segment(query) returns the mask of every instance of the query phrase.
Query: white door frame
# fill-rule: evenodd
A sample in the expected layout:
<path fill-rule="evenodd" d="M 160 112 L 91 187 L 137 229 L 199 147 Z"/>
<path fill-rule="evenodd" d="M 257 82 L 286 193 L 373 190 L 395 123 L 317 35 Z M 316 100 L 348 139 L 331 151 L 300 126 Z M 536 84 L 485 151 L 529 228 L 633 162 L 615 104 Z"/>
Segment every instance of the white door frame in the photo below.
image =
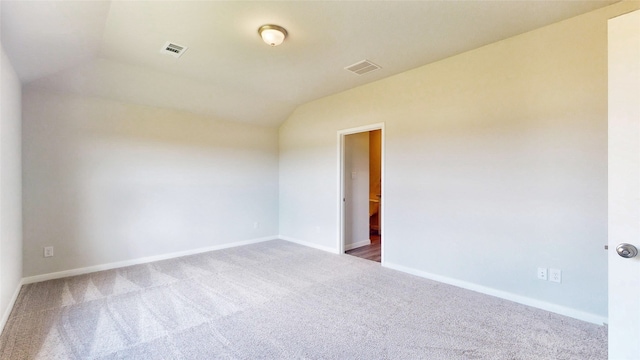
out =
<path fill-rule="evenodd" d="M 345 191 L 344 185 L 345 169 L 345 136 L 358 133 L 367 132 L 375 130 L 381 130 L 381 195 L 379 213 L 380 235 L 382 240 L 381 251 L 381 264 L 384 264 L 385 254 L 385 248 L 386 238 L 384 234 L 386 228 L 384 224 L 384 218 L 386 202 L 385 200 L 386 194 L 385 188 L 386 184 L 385 177 L 385 130 L 384 123 L 377 123 L 348 129 L 340 130 L 337 133 L 338 159 L 338 182 L 339 196 L 337 200 L 338 214 L 338 242 L 337 247 L 339 254 L 344 254 L 345 250 L 344 236 L 345 224 L 345 211 L 344 207 Z"/>

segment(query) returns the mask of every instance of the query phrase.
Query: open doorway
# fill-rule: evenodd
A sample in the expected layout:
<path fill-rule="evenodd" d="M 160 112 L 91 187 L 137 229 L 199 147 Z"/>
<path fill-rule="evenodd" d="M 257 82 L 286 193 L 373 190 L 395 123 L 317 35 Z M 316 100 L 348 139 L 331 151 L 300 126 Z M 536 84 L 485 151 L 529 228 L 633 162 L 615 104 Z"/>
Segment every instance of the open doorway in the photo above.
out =
<path fill-rule="evenodd" d="M 340 157 L 340 242 L 339 246 L 340 252 L 378 262 L 383 262 L 384 245 L 383 234 L 383 210 L 384 206 L 383 193 L 383 157 L 384 151 L 383 146 L 384 132 L 382 123 L 370 126 L 339 131 Z"/>

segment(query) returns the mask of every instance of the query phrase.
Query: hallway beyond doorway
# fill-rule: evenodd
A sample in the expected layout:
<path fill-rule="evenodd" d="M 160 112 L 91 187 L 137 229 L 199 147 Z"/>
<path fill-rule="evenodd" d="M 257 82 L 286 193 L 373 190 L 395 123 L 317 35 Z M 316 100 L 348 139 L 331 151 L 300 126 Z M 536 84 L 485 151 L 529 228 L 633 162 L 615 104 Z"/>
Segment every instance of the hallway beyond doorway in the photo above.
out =
<path fill-rule="evenodd" d="M 358 257 L 377 262 L 381 262 L 381 240 L 380 235 L 374 235 L 372 234 L 370 238 L 371 240 L 371 244 L 352 249 L 345 252 L 346 254 Z"/>

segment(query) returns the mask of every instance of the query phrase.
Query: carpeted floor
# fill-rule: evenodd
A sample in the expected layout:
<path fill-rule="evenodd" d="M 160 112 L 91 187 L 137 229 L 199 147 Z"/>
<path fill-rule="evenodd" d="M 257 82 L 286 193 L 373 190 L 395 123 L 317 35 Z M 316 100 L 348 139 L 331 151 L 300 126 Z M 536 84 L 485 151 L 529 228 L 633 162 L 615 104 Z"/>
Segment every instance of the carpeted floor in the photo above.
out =
<path fill-rule="evenodd" d="M 605 328 L 525 306 L 383 268 L 377 263 L 346 255 L 335 255 L 283 241 L 272 241 L 263 243 L 24 286 L 0 339 L 0 359 L 359 359 L 607 359 L 607 336 Z"/>

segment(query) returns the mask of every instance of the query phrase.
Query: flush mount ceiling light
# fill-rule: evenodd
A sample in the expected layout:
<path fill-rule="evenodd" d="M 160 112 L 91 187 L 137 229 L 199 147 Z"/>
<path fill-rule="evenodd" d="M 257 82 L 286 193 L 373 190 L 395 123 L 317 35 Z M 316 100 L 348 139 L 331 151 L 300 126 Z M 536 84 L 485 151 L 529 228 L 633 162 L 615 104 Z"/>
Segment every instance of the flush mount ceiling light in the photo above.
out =
<path fill-rule="evenodd" d="M 259 28 L 258 31 L 264 42 L 271 46 L 277 46 L 281 44 L 284 40 L 288 34 L 286 30 L 282 26 L 267 24 L 269 25 L 264 25 Z"/>

